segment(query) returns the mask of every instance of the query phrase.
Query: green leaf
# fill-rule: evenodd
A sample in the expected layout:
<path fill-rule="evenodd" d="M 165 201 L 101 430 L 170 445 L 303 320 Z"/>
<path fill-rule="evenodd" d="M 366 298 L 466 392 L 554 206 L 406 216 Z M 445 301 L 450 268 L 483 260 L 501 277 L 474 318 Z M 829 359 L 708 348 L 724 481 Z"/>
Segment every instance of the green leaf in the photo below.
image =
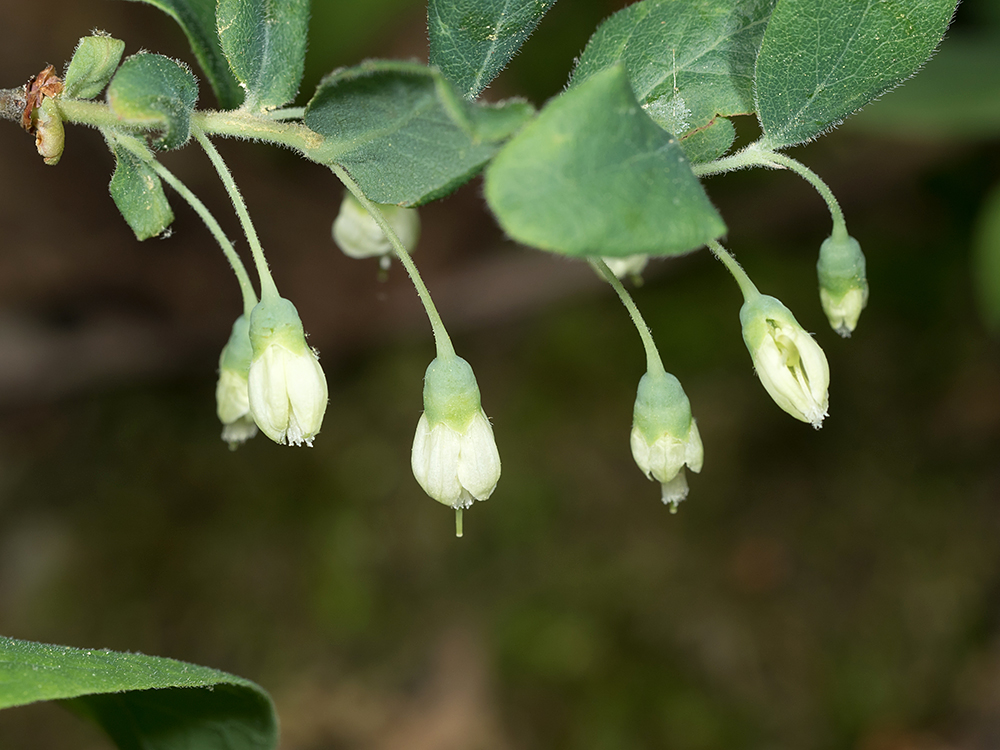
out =
<path fill-rule="evenodd" d="M 222 48 L 233 72 L 247 91 L 243 109 L 260 111 L 276 108 L 289 103 L 296 97 L 303 73 L 309 14 L 309 0 L 218 0 L 217 13 L 218 33 Z"/>
<path fill-rule="evenodd" d="M 753 82 L 755 60 L 775 0 L 646 0 L 623 9 L 604 22 L 592 36 L 573 73 L 571 87 L 616 64 L 624 65 L 637 100 L 660 126 L 685 141 L 692 137 L 698 142 L 687 152 L 692 161 L 708 161 L 724 154 L 732 144 L 733 129 L 726 116 L 754 113 Z"/>
<path fill-rule="evenodd" d="M 185 144 L 190 136 L 190 122 L 198 92 L 196 79 L 186 66 L 167 57 L 148 53 L 140 53 L 125 60 L 112 80 L 107 93 L 108 102 L 113 112 L 126 124 L 160 132 L 153 145 L 163 149 L 177 148 Z"/>
<path fill-rule="evenodd" d="M 764 144 L 778 149 L 810 140 L 840 123 L 843 119 L 915 73 L 938 45 L 953 15 L 957 0 L 779 0 L 762 42 L 756 69 L 757 110 L 764 133 Z"/>
<path fill-rule="evenodd" d="M 428 26 L 430 41 L 430 64 L 439 68 L 467 99 L 475 99 L 509 62 L 556 0 L 428 0 Z"/>
<path fill-rule="evenodd" d="M 669 255 L 690 251 L 725 233 L 725 225 L 692 172 L 676 139 L 649 119 L 634 98 L 624 67 L 616 66 L 595 74 L 551 101 L 495 158 L 486 171 L 485 197 L 504 230 L 517 241 L 546 250 L 577 256 L 597 255 L 618 257 L 636 254 Z"/>
<path fill-rule="evenodd" d="M 215 0 L 136 0 L 155 6 L 176 20 L 187 37 L 193 51 L 213 90 L 222 109 L 232 109 L 238 107 L 243 100 L 243 93 L 233 75 L 223 54 L 218 37 L 215 12 L 216 6 Z"/>
<path fill-rule="evenodd" d="M 996 186 L 987 196 L 977 218 L 973 242 L 972 270 L 979 309 L 983 319 L 989 329 L 995 334 L 1000 334 L 1000 186 Z"/>
<path fill-rule="evenodd" d="M 64 76 L 63 97 L 73 99 L 91 99 L 99 95 L 107 85 L 119 64 L 126 43 L 102 33 L 81 38 Z"/>
<path fill-rule="evenodd" d="M 0 709 L 46 700 L 70 700 L 68 706 L 98 722 L 122 750 L 269 750 L 277 746 L 277 723 L 270 698 L 265 691 L 250 681 L 213 669 L 164 658 L 102 650 L 85 650 L 0 637 Z"/>
<path fill-rule="evenodd" d="M 165 195 L 160 177 L 153 171 L 151 167 L 128 150 L 120 146 L 111 146 L 116 159 L 116 167 L 109 186 L 110 193 L 119 211 L 140 241 L 162 234 L 173 221 L 174 215 Z"/>
<path fill-rule="evenodd" d="M 372 61 L 353 68 L 337 71 L 323 80 L 305 112 L 305 125 L 327 138 L 323 148 L 312 156 L 322 163 L 336 163 L 344 167 L 361 186 L 367 196 L 378 203 L 414 206 L 442 197 L 476 175 L 506 139 L 534 113 L 530 105 L 515 101 L 489 107 L 465 101 L 438 70 L 414 63 Z"/>

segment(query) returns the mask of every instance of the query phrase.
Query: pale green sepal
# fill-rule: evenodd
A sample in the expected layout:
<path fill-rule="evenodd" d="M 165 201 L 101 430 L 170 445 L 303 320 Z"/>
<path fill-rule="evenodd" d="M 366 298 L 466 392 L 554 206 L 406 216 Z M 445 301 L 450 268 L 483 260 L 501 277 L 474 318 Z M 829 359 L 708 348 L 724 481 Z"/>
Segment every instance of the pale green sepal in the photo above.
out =
<path fill-rule="evenodd" d="M 290 300 L 280 297 L 263 300 L 256 305 L 251 314 L 248 338 L 251 344 L 254 358 L 258 357 L 266 347 L 274 343 L 279 343 L 287 349 L 297 352 L 309 349 L 305 341 L 304 328 L 296 308 Z"/>
<path fill-rule="evenodd" d="M 692 418 L 690 403 L 678 379 L 670 373 L 654 373 L 646 372 L 639 382 L 634 410 L 634 424 L 651 444 L 666 432 L 679 438 L 687 436 Z"/>
<path fill-rule="evenodd" d="M 62 96 L 69 99 L 91 99 L 99 95 L 108 84 L 120 62 L 126 43 L 102 32 L 98 32 L 91 36 L 81 38 L 70 62 L 64 77 L 64 86 Z"/>
<path fill-rule="evenodd" d="M 431 425 L 443 422 L 460 432 L 464 430 L 474 415 L 481 410 L 481 400 L 479 388 L 472 368 L 466 360 L 456 356 L 434 358 L 425 372 L 423 395 L 425 413 Z"/>
<path fill-rule="evenodd" d="M 868 300 L 869 287 L 866 275 L 866 261 L 859 244 L 853 237 L 848 236 L 836 238 L 832 236 L 823 241 L 817 263 L 817 270 L 822 306 L 832 328 L 842 336 L 849 337 L 856 327 L 860 315 Z"/>

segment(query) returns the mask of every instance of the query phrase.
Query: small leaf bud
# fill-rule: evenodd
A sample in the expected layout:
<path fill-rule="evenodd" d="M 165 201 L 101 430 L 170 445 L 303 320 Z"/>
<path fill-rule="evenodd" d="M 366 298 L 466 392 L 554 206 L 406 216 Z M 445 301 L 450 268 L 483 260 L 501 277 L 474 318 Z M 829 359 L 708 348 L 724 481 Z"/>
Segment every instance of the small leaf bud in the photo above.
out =
<path fill-rule="evenodd" d="M 43 158 L 45 165 L 54 166 L 60 161 L 64 149 L 65 139 L 64 126 L 57 106 L 51 98 L 46 97 L 36 112 L 35 131 L 36 149 Z"/>
<path fill-rule="evenodd" d="M 125 43 L 103 32 L 96 32 L 91 36 L 81 38 L 65 73 L 63 96 L 72 99 L 91 99 L 99 95 L 107 85 L 118 66 L 125 48 Z"/>
<path fill-rule="evenodd" d="M 630 440 L 633 457 L 640 470 L 650 479 L 661 482 L 662 500 L 675 513 L 679 503 L 688 496 L 688 488 L 685 473 L 685 466 L 696 473 L 700 472 L 703 464 L 703 447 L 697 425 L 691 414 L 690 403 L 678 379 L 673 375 L 661 371 L 645 373 L 639 383 L 634 409 L 633 425 Z"/>
<path fill-rule="evenodd" d="M 764 387 L 778 406 L 797 419 L 810 423 L 818 430 L 828 413 L 829 367 L 824 353 L 809 333 L 802 328 L 788 309 L 776 298 L 766 295 L 756 295 L 745 302 L 740 312 L 744 340 L 752 358 L 757 373 Z"/>
<path fill-rule="evenodd" d="M 240 315 L 234 322 L 229 340 L 221 352 L 219 363 L 219 377 L 216 390 L 217 414 L 223 425 L 222 438 L 233 450 L 241 444 L 256 435 L 258 428 L 250 413 L 248 390 L 248 376 L 252 358 L 252 348 L 249 337 L 249 319 L 244 315 Z"/>
<path fill-rule="evenodd" d="M 501 464 L 491 425 L 481 406 L 480 393 L 472 368 L 465 360 L 453 355 L 435 358 L 427 368 L 424 381 L 424 411 L 418 422 L 412 448 L 411 465 L 415 478 L 428 495 L 439 502 L 457 510 L 468 508 L 476 500 L 485 500 L 493 493 L 501 474 Z"/>
<path fill-rule="evenodd" d="M 250 412 L 261 431 L 278 444 L 300 445 L 304 443 L 311 446 L 313 439 L 320 429 L 328 400 L 327 382 L 314 350 L 307 345 L 301 321 L 295 307 L 288 299 L 278 298 L 261 300 L 253 310 L 250 317 L 249 336 L 253 354 L 248 376 L 248 397 Z"/>
<path fill-rule="evenodd" d="M 333 238 L 344 254 L 352 258 L 360 259 L 372 257 L 392 257 L 394 250 L 389 240 L 373 218 L 351 193 L 346 193 L 338 215 L 333 224 L 332 231 Z M 420 222 L 418 210 L 391 205 L 379 205 L 382 214 L 396 233 L 405 248 L 412 253 L 415 249 L 420 235 Z"/>
<path fill-rule="evenodd" d="M 849 337 L 855 328 L 862 310 L 868 304 L 869 288 L 866 276 L 866 261 L 859 244 L 854 238 L 847 236 L 843 239 L 831 236 L 824 241 L 821 247 L 817 267 L 822 307 L 834 330 L 844 337 Z"/>

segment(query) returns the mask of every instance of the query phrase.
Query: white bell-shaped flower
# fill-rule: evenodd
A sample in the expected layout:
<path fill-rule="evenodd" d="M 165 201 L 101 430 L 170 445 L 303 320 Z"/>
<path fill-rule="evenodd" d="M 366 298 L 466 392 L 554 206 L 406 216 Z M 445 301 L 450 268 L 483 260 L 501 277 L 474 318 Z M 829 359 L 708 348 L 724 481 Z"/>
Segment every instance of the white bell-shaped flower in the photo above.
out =
<path fill-rule="evenodd" d="M 316 353 L 307 345 L 301 321 L 293 304 L 285 298 L 263 299 L 252 311 L 248 336 L 254 353 L 248 376 L 248 396 L 250 411 L 261 431 L 274 441 L 282 444 L 311 446 L 313 439 L 320 429 L 328 400 L 327 382 Z"/>
<path fill-rule="evenodd" d="M 828 413 L 829 366 L 825 354 L 810 334 L 805 331 L 786 307 L 774 297 L 759 294 L 746 300 L 740 313 L 744 340 L 752 358 L 757 373 L 764 387 L 778 406 L 797 419 L 811 424 L 818 429 Z"/>
<path fill-rule="evenodd" d="M 644 253 L 620 257 L 602 257 L 602 260 L 616 277 L 620 279 L 628 278 L 641 279 L 641 275 L 649 261 L 650 257 Z"/>
<path fill-rule="evenodd" d="M 640 470 L 650 479 L 661 483 L 661 499 L 675 512 L 678 504 L 688 496 L 688 487 L 685 472 L 685 466 L 698 474 L 703 466 L 703 446 L 697 425 L 691 414 L 690 403 L 677 377 L 662 371 L 648 372 L 640 380 L 634 410 L 633 426 L 630 440 L 633 457 Z"/>
<path fill-rule="evenodd" d="M 471 367 L 465 360 L 453 355 L 433 360 L 426 372 L 424 386 L 424 411 L 418 422 L 412 449 L 411 464 L 415 478 L 428 495 L 439 502 L 457 510 L 468 508 L 476 500 L 486 500 L 493 492 L 501 474 L 501 464 L 491 425 L 481 407 L 479 388 Z"/>
<path fill-rule="evenodd" d="M 219 376 L 216 389 L 217 415 L 223 426 L 222 437 L 232 450 L 257 434 L 258 428 L 250 413 L 248 390 L 248 375 L 252 357 L 252 348 L 249 337 L 249 321 L 245 315 L 241 315 L 234 323 L 230 337 L 220 356 L 219 367 Z"/>

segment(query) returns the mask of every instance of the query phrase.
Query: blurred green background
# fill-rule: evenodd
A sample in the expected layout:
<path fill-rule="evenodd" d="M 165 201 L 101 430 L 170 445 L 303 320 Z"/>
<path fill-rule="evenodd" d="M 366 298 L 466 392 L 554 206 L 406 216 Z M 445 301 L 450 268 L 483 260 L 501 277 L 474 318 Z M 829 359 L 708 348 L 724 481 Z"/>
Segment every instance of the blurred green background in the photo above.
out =
<path fill-rule="evenodd" d="M 642 349 L 618 300 L 581 264 L 543 256 L 507 242 L 482 207 L 478 182 L 423 210 L 425 233 L 417 256 L 463 356 L 475 367 L 505 466 L 495 495 L 466 514 L 466 538 L 454 539 L 452 513 L 425 497 L 409 473 L 409 450 L 433 343 L 400 268 L 380 282 L 376 265 L 342 258 L 328 237 L 341 190 L 324 170 L 257 145 L 222 143 L 264 237 L 279 286 L 297 303 L 329 377 L 331 402 L 313 450 L 280 448 L 259 437 L 233 454 L 222 444 L 214 414 L 214 362 L 239 309 L 237 286 L 197 220 L 175 200 L 177 232 L 167 240 L 136 244 L 105 193 L 112 164 L 97 133 L 72 128 L 62 165 L 46 169 L 16 127 L 4 126 L 0 167 L 0 633 L 22 639 L 165 655 L 235 672 L 263 684 L 276 699 L 287 750 L 495 750 L 986 749 L 1000 747 L 1000 199 L 1000 14 L 995 3 L 966 3 L 941 50 L 918 77 L 817 143 L 792 152 L 831 183 L 868 258 L 871 301 L 850 341 L 830 332 L 819 306 L 813 264 L 830 222 L 820 199 L 793 174 L 760 171 L 713 178 L 706 187 L 730 226 L 729 244 L 761 289 L 782 299 L 825 349 L 832 369 L 831 416 L 819 433 L 778 411 L 756 380 L 738 328 L 738 288 L 707 252 L 655 264 L 636 295 L 670 368 L 684 383 L 705 441 L 706 461 L 678 515 L 670 515 L 634 465 L 628 447 L 632 402 L 643 367 Z M 191 59 L 182 35 L 152 8 L 130 3 L 65 2 L 46 14 L 5 4 L 0 69 L 7 87 L 69 57 L 77 38 L 98 26 L 139 47 Z M 330 69 L 371 56 L 426 58 L 423 7 L 409 0 L 315 1 L 305 93 Z M 592 29 L 621 3 L 563 0 L 487 95 L 523 94 L 538 105 L 559 91 Z M 45 704 L 0 712 L 0 748 L 109 748 L 98 732 L 57 706 Z M 166 159 L 236 233 L 223 196 L 201 155 L 190 149 Z"/>

